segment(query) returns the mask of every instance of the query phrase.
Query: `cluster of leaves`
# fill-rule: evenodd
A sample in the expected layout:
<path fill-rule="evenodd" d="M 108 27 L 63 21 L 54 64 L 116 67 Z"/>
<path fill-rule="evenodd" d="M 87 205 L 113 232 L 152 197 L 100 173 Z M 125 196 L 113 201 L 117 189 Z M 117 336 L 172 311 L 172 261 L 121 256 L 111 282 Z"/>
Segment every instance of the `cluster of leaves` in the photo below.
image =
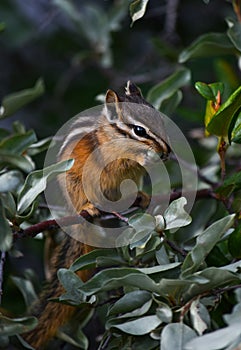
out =
<path fill-rule="evenodd" d="M 198 190 L 197 199 L 190 217 L 184 210 L 185 198 L 173 201 L 163 215 L 134 215 L 127 220 L 135 238 L 139 235 L 143 238 L 118 249 L 97 249 L 75 261 L 69 269 L 61 268 L 57 274 L 66 291 L 57 302 L 78 306 L 82 315 L 77 332 L 59 333 L 62 339 L 79 348 L 88 349 L 89 341 L 84 332 L 86 325 L 97 317 L 103 328 L 99 349 L 204 349 L 237 349 L 241 343 L 240 317 L 241 299 L 241 279 L 240 270 L 241 246 L 240 201 L 241 179 L 239 170 L 240 146 L 240 111 L 241 103 L 239 81 L 233 78 L 231 63 L 222 61 L 219 70 L 220 81 L 213 83 L 196 82 L 196 89 L 206 99 L 205 130 L 210 139 L 218 137 L 218 152 L 222 161 L 215 157 L 216 144 L 208 149 L 209 154 L 199 173 L 200 177 L 199 190 L 207 188 L 213 196 L 200 199 Z M 54 174 L 67 170 L 71 166 L 71 162 L 60 163 L 46 169 L 35 170 L 34 157 L 49 146 L 50 139 L 37 140 L 34 130 L 27 131 L 22 124 L 14 122 L 12 132 L 0 128 L 0 248 L 3 260 L 6 252 L 15 256 L 13 232 L 19 232 L 28 226 L 49 218 L 38 203 L 39 197 L 44 190 L 47 182 Z M 192 71 L 187 65 L 191 60 L 216 55 L 240 55 L 241 48 L 240 37 L 241 26 L 239 16 L 227 20 L 228 28 L 226 33 L 204 34 L 179 54 L 178 61 L 181 67 L 163 81 L 149 89 L 147 99 L 157 108 L 170 115 L 181 106 L 184 88 L 191 83 Z M 103 65 L 111 66 L 110 34 L 126 13 L 127 3 L 120 2 L 114 13 L 101 13 L 91 6 L 82 17 L 68 1 L 56 0 L 55 4 L 71 17 L 75 29 L 81 30 L 100 56 Z M 10 341 L 16 343 L 18 348 L 30 348 L 19 335 L 36 327 L 37 320 L 32 317 L 17 318 L 1 315 L 0 344 L 7 347 Z M 33 88 L 10 95 L 1 101 L 0 118 L 7 117 L 43 93 L 43 83 L 40 79 Z M 12 279 L 21 291 L 28 306 L 36 296 L 29 275 Z M 130 11 L 133 23 L 144 16 L 149 1 L 132 1 Z M 101 269 L 87 282 L 82 282 L 75 272 L 81 270 L 94 268 Z M 176 178 L 175 169 L 170 165 L 170 176 L 173 181 L 173 189 L 182 181 Z M 240 14 L 239 1 L 233 1 L 235 14 Z M 98 25 L 93 29 L 88 26 L 95 18 Z"/>

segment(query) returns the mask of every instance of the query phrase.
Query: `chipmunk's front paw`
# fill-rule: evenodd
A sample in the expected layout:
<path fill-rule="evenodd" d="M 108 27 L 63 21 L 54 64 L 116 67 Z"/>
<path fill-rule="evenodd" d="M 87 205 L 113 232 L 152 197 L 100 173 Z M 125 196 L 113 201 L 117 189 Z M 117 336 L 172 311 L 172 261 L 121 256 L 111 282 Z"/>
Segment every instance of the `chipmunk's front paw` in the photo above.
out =
<path fill-rule="evenodd" d="M 140 208 L 145 209 L 149 206 L 151 199 L 151 197 L 146 193 L 142 191 L 139 191 L 137 197 L 136 202 L 136 206 L 137 204 Z"/>
<path fill-rule="evenodd" d="M 81 209 L 81 211 L 87 211 L 88 213 L 91 217 L 99 216 L 101 215 L 100 211 L 91 203 L 89 202 L 85 204 Z"/>

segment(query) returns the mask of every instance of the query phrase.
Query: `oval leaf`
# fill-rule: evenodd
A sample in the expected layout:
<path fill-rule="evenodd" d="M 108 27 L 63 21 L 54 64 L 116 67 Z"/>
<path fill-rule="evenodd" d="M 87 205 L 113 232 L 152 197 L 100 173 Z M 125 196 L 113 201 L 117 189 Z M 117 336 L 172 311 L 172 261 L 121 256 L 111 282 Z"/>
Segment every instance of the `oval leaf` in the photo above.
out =
<path fill-rule="evenodd" d="M 33 329 L 37 326 L 38 320 L 34 317 L 26 317 L 13 319 L 0 315 L 0 335 L 10 336 L 23 333 L 29 331 Z"/>
<path fill-rule="evenodd" d="M 188 213 L 184 210 L 184 207 L 187 203 L 186 197 L 182 197 L 178 199 L 173 201 L 166 210 L 164 214 L 164 217 L 166 225 L 165 229 L 170 229 L 179 228 L 190 224 L 192 220 Z"/>
<path fill-rule="evenodd" d="M 0 220 L 1 224 L 0 231 L 0 251 L 4 252 L 7 251 L 11 248 L 12 244 L 13 237 L 12 235 L 12 231 L 10 227 L 9 223 L 5 215 L 5 212 L 2 200 L 0 197 Z"/>
<path fill-rule="evenodd" d="M 187 69 L 182 68 L 184 69 L 180 69 L 174 73 L 166 79 L 160 83 L 156 85 L 151 89 L 150 90 L 147 96 L 147 99 L 155 108 L 160 109 L 163 102 L 167 99 L 173 96 L 174 93 L 182 87 L 186 85 L 190 82 L 191 76 L 190 71 Z"/>
<path fill-rule="evenodd" d="M 235 216 L 234 214 L 225 217 L 217 221 L 210 226 L 197 237 L 196 243 L 193 249 L 189 252 L 184 261 L 182 268 L 183 272 L 182 276 L 186 276 L 198 270 L 199 266 L 204 262 L 206 257 L 213 248 L 222 237 L 227 230 L 233 225 Z"/>
<path fill-rule="evenodd" d="M 183 63 L 187 61 L 192 58 L 201 57 L 209 57 L 216 56 L 220 54 L 222 55 L 236 52 L 233 45 L 226 34 L 218 33 L 209 33 L 201 36 L 191 44 L 188 48 L 181 52 L 179 59 L 179 63 Z"/>
<path fill-rule="evenodd" d="M 0 109 L 0 118 L 4 118 L 10 116 L 25 105 L 29 103 L 44 93 L 44 84 L 42 79 L 39 79 L 33 88 L 23 90 L 19 92 L 14 93 L 5 97 L 2 101 L 2 105 Z"/>
<path fill-rule="evenodd" d="M 194 330 L 182 323 L 173 323 L 166 326 L 165 326 L 162 332 L 161 337 L 161 342 L 160 349 L 163 350 L 168 350 L 172 349 L 179 350 L 183 350 L 185 344 L 194 338 L 198 337 L 197 336 Z"/>
<path fill-rule="evenodd" d="M 234 92 L 228 99 L 225 103 L 223 103 L 217 112 L 213 117 L 210 122 L 207 126 L 207 131 L 212 134 L 219 136 L 228 136 L 229 132 L 230 132 L 229 127 L 234 116 L 238 117 L 236 112 L 241 108 L 241 85 L 239 88 L 234 91 Z"/>
<path fill-rule="evenodd" d="M 63 161 L 40 170 L 35 171 L 29 174 L 21 191 L 18 197 L 18 206 L 17 208 L 20 215 L 30 206 L 40 193 L 44 191 L 47 185 L 47 179 L 54 174 L 60 173 L 70 169 L 73 164 L 73 160 L 66 160 L 68 161 Z"/>
<path fill-rule="evenodd" d="M 147 3 L 148 5 L 149 0 L 134 0 L 130 5 L 129 10 L 130 8 L 130 13 L 132 20 L 132 26 L 134 22 L 143 17 L 146 11 Z"/>
<path fill-rule="evenodd" d="M 156 329 L 162 322 L 156 315 L 149 315 L 151 316 L 147 316 L 139 318 L 138 319 L 123 323 L 124 324 L 115 325 L 114 327 L 128 334 L 137 335 L 142 335 L 147 334 Z"/>

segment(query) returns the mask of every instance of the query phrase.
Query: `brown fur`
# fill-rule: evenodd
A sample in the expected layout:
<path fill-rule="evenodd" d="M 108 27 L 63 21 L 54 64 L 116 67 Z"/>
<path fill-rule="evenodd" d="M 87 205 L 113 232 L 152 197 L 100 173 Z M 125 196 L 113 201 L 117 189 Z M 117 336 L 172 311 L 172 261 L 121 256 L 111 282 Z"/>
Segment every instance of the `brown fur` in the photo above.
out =
<path fill-rule="evenodd" d="M 131 136 L 119 131 L 114 124 L 105 123 L 96 130 L 91 132 L 76 143 L 70 142 L 65 148 L 60 156 L 61 160 L 73 158 L 75 161 L 73 167 L 65 174 L 60 176 L 60 183 L 67 201 L 72 205 L 77 213 L 86 210 L 93 216 L 98 215 L 99 211 L 95 207 L 86 197 L 83 187 L 82 180 L 83 169 L 87 160 L 94 150 L 99 146 L 116 139 L 120 142 L 109 149 L 99 151 L 95 156 L 90 159 L 88 178 L 91 184 L 93 179 L 93 196 L 96 188 L 95 184 L 96 178 L 95 174 L 103 167 L 103 157 L 111 153 L 118 155 L 122 151 L 122 159 L 111 160 L 101 173 L 100 182 L 102 191 L 109 200 L 117 200 L 120 196 L 120 184 L 125 179 L 131 179 L 135 181 L 138 187 L 143 173 L 143 169 L 139 164 L 145 164 L 145 153 L 143 149 L 151 148 L 158 152 L 163 150 L 161 145 L 149 139 L 142 142 L 136 142 L 135 147 L 131 148 L 126 141 Z M 57 272 L 59 268 L 64 267 L 68 268 L 79 256 L 92 250 L 92 247 L 83 244 L 67 236 L 63 241 L 56 249 L 50 263 L 51 268 L 50 275 L 50 281 L 40 296 L 40 300 L 33 313 L 39 318 L 39 323 L 36 329 L 26 334 L 25 340 L 38 350 L 44 349 L 49 340 L 55 336 L 58 329 L 61 326 L 73 316 L 75 310 L 74 307 L 47 301 L 51 298 L 57 297 L 64 293 L 64 289 L 59 283 L 57 277 Z M 80 271 L 78 274 L 84 282 L 91 276 L 92 271 Z M 143 101 L 139 92 L 134 92 L 136 102 Z M 116 94 L 112 95 L 109 91 L 109 99 L 114 97 L 116 103 L 118 99 Z M 144 205 L 148 205 L 148 197 L 144 196 Z M 132 95 L 128 95 L 128 99 L 131 99 Z M 131 159 L 135 157 L 136 161 Z"/>

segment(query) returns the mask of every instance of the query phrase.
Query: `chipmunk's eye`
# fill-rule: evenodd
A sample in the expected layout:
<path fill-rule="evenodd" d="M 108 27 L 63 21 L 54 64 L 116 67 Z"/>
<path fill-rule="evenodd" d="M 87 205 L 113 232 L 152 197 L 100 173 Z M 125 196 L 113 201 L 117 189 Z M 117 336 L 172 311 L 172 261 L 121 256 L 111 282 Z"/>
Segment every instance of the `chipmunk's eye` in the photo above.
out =
<path fill-rule="evenodd" d="M 133 125 L 133 130 L 136 135 L 141 137 L 145 137 L 147 136 L 147 132 L 146 132 L 145 128 L 144 128 L 141 126 L 137 125 Z"/>

